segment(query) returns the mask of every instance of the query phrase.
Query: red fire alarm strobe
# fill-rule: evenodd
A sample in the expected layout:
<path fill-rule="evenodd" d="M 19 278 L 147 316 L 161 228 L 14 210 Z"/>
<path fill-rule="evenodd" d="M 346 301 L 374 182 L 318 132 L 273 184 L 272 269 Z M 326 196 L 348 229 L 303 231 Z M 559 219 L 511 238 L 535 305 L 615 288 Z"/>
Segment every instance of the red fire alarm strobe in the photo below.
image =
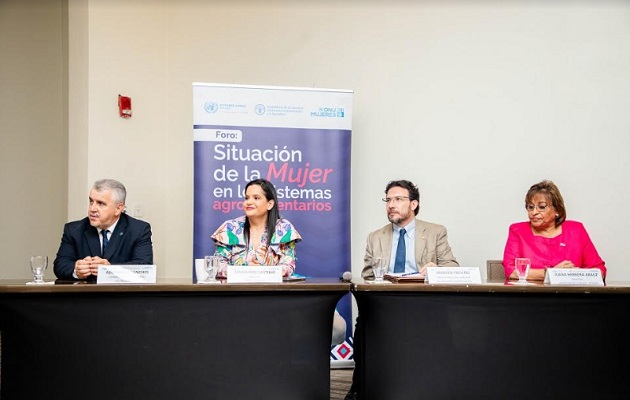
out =
<path fill-rule="evenodd" d="M 123 95 L 118 95 L 118 99 L 119 113 L 120 117 L 126 118 L 130 118 L 132 116 L 131 99 L 130 97 L 122 96 Z"/>

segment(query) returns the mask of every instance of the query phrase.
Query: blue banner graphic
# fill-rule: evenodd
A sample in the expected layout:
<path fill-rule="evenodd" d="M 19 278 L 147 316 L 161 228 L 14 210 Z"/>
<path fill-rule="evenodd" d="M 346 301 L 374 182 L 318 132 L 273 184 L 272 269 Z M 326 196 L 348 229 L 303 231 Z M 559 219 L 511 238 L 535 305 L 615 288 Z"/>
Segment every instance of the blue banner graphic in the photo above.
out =
<path fill-rule="evenodd" d="M 297 246 L 296 273 L 309 277 L 338 277 L 343 272 L 351 269 L 350 250 L 350 176 L 352 92 L 347 91 L 207 84 L 193 84 L 194 134 L 194 233 L 193 258 L 201 258 L 214 252 L 214 246 L 210 236 L 223 221 L 243 215 L 244 186 L 251 180 L 261 178 L 271 181 L 276 187 L 281 215 L 293 223 L 303 239 Z M 347 341 L 330 352 L 333 359 L 349 359 L 352 355 L 351 341 Z M 337 308 L 348 323 L 348 334 L 352 331 L 350 297 L 346 295 Z"/>

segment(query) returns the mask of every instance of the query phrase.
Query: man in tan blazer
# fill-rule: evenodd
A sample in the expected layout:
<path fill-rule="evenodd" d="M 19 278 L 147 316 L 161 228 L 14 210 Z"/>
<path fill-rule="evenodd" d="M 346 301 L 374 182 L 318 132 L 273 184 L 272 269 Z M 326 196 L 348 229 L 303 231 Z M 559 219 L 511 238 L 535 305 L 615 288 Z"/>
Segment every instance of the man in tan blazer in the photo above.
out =
<path fill-rule="evenodd" d="M 446 227 L 416 219 L 419 209 L 419 190 L 412 182 L 405 180 L 389 182 L 385 190 L 386 196 L 383 200 L 386 205 L 386 211 L 390 223 L 368 235 L 366 250 L 364 261 L 363 277 L 372 277 L 371 267 L 375 258 L 383 258 L 388 266 L 387 272 L 394 272 L 401 229 L 405 229 L 404 237 L 406 246 L 405 264 L 404 271 L 398 272 L 418 272 L 423 276 L 426 272 L 426 268 L 432 266 L 459 266 L 448 243 Z"/>
<path fill-rule="evenodd" d="M 372 267 L 376 258 L 384 259 L 388 272 L 412 273 L 417 272 L 425 276 L 427 267 L 436 266 L 459 266 L 448 243 L 446 227 L 416 219 L 419 209 L 419 190 L 412 182 L 405 180 L 388 182 L 385 191 L 386 196 L 383 200 L 386 205 L 386 212 L 390 223 L 368 235 L 364 264 L 362 274 L 364 278 L 373 276 Z M 359 389 L 362 364 L 359 354 L 362 340 L 360 332 L 360 316 L 357 316 L 354 340 L 354 352 L 355 366 L 352 385 L 344 400 L 351 400 L 360 399 Z"/>

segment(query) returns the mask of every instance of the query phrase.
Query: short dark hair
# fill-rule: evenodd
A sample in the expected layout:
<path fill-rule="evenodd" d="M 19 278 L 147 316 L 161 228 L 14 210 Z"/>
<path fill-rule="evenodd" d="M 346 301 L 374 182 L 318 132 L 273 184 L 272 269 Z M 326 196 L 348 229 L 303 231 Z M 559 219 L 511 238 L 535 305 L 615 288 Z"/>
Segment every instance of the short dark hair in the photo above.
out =
<path fill-rule="evenodd" d="M 525 198 L 525 205 L 531 202 L 532 198 L 537 194 L 542 194 L 546 196 L 551 203 L 551 204 L 555 209 L 558 215 L 555 219 L 555 225 L 560 226 L 566 219 L 566 211 L 563 198 L 557 186 L 550 180 L 544 180 L 531 186 L 528 191 Z"/>
<path fill-rule="evenodd" d="M 280 214 L 275 186 L 267 180 L 263 179 L 256 179 L 247 183 L 245 187 L 245 193 L 249 186 L 256 185 L 260 186 L 265 194 L 265 198 L 269 201 L 273 200 L 274 202 L 273 207 L 268 211 L 267 215 L 268 219 L 267 224 L 267 245 L 269 245 L 274 234 L 277 221 L 281 218 Z M 244 232 L 247 240 L 249 240 L 249 229 L 250 227 L 248 218 L 245 219 Z"/>
<path fill-rule="evenodd" d="M 387 184 L 385 191 L 386 196 L 389 190 L 394 187 L 400 187 L 408 190 L 410 202 L 411 201 L 415 200 L 419 202 L 419 198 L 420 196 L 419 191 L 416 185 L 414 185 L 411 181 L 405 180 L 397 180 L 391 181 Z M 415 208 L 414 213 L 416 215 L 418 215 L 420 206 Z"/>

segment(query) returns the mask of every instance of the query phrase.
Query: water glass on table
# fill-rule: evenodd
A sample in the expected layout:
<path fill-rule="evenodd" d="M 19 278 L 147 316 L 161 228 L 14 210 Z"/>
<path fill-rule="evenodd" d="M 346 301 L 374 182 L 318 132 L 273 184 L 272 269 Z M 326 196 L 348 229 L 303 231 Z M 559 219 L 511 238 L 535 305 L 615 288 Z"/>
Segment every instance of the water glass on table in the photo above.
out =
<path fill-rule="evenodd" d="M 382 283 L 384 282 L 383 278 L 385 273 L 386 268 L 382 258 L 375 258 L 373 259 L 372 268 L 373 274 L 375 279 L 374 280 L 375 283 Z"/>
<path fill-rule="evenodd" d="M 44 283 L 43 277 L 48 265 L 48 256 L 31 256 L 30 261 L 30 265 L 33 276 L 33 283 L 39 284 Z"/>
<path fill-rule="evenodd" d="M 519 284 L 527 284 L 527 277 L 530 267 L 531 263 L 529 258 L 515 258 L 515 269 Z"/>
<path fill-rule="evenodd" d="M 212 283 L 217 282 L 216 277 L 218 272 L 220 260 L 221 258 L 218 256 L 204 256 L 204 268 L 208 275 L 204 282 L 208 283 Z"/>

